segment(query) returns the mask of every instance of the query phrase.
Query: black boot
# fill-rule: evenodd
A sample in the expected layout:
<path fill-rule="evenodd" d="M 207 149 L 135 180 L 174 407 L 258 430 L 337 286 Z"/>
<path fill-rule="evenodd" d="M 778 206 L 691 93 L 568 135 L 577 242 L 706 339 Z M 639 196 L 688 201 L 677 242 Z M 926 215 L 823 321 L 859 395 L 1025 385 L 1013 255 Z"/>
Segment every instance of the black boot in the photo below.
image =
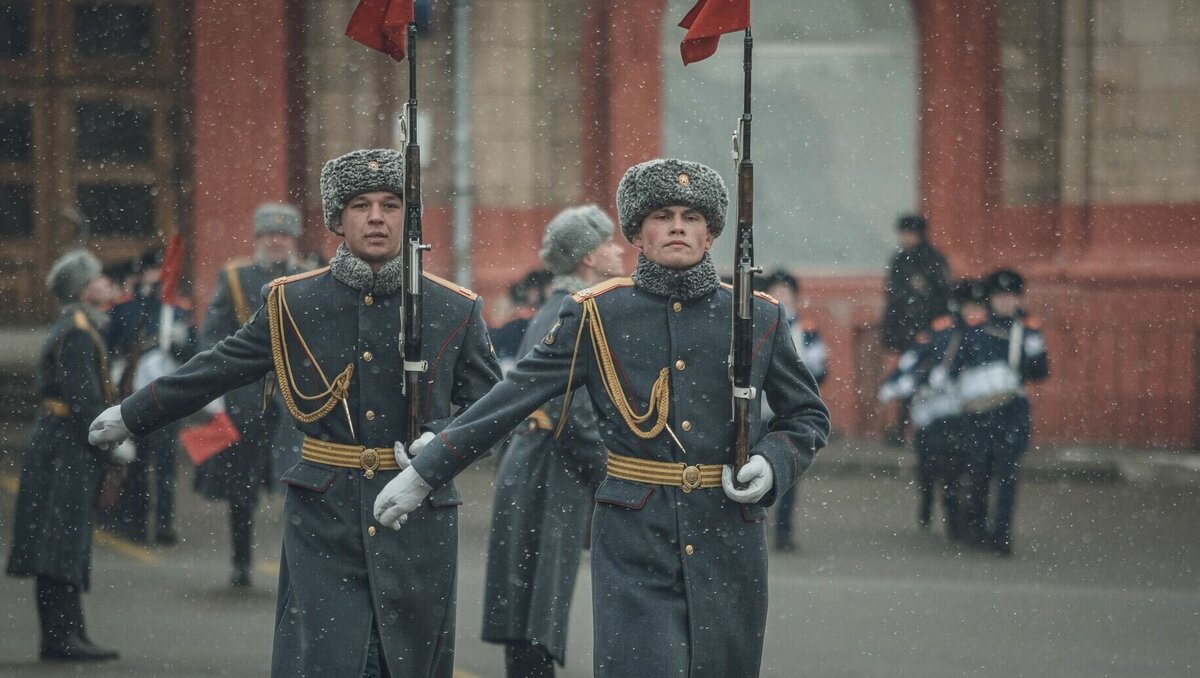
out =
<path fill-rule="evenodd" d="M 505 654 L 506 674 L 507 678 L 553 678 L 555 674 L 553 659 L 545 648 L 541 645 L 525 642 L 513 642 L 505 645 Z"/>
<path fill-rule="evenodd" d="M 233 554 L 233 574 L 230 583 L 235 587 L 251 587 L 252 564 L 252 522 L 254 507 L 240 502 L 233 502 L 230 507 L 230 523 Z"/>
<path fill-rule="evenodd" d="M 90 661 L 116 659 L 120 655 L 114 650 L 97 646 L 87 640 L 84 630 L 79 589 L 75 586 L 39 577 L 37 587 L 38 608 L 42 629 L 42 640 L 39 657 L 45 661 Z"/>

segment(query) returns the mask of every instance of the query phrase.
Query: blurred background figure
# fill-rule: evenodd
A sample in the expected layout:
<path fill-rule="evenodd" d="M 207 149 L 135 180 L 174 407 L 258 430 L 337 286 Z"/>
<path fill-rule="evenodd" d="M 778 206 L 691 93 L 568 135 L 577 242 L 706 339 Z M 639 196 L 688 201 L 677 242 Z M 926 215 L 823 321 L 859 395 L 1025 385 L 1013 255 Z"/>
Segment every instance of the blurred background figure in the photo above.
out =
<path fill-rule="evenodd" d="M 1031 414 L 1024 384 L 1046 378 L 1050 374 L 1046 346 L 1038 321 L 1027 315 L 1021 307 L 1024 290 L 1024 279 L 1013 269 L 999 269 L 986 278 L 990 316 L 986 322 L 971 327 L 966 331 L 956 367 L 960 393 L 963 400 L 970 444 L 976 455 L 970 469 L 969 494 L 966 503 L 968 540 L 1001 556 L 1012 553 L 1012 523 L 1021 460 L 1028 445 L 1031 431 Z M 990 521 L 988 515 L 989 499 L 994 484 L 995 501 Z"/>
<path fill-rule="evenodd" d="M 204 461 L 197 468 L 194 487 L 207 498 L 228 502 L 232 545 L 232 585 L 236 587 L 250 586 L 252 582 L 253 517 L 258 504 L 260 490 L 273 488 L 272 451 L 277 436 L 282 435 L 278 404 L 265 396 L 273 384 L 258 382 L 230 392 L 210 406 L 209 411 L 215 416 L 224 411 L 241 438 L 234 444 Z M 272 279 L 306 271 L 298 255 L 298 240 L 302 232 L 300 212 L 294 205 L 267 202 L 258 207 L 253 216 L 254 256 L 253 260 L 235 260 L 227 263 L 218 277 L 215 291 L 204 318 L 199 347 L 207 349 L 236 332 L 262 304 L 261 291 Z"/>
<path fill-rule="evenodd" d="M 777 269 L 767 276 L 756 280 L 766 293 L 778 300 L 786 315 L 793 341 L 804 364 L 809 370 L 819 386 L 824 383 L 827 373 L 827 349 L 816 326 L 801 318 L 798 311 L 800 286 L 796 278 L 784 269 Z M 799 481 L 779 498 L 774 514 L 775 536 L 774 548 L 781 552 L 794 552 L 799 547 L 794 538 L 793 517 Z M 773 414 L 764 397 L 762 403 L 763 410 L 762 421 L 765 427 Z"/>
<path fill-rule="evenodd" d="M 101 335 L 109 320 L 103 309 L 111 304 L 116 290 L 102 273 L 99 260 L 83 249 L 64 254 L 50 269 L 46 284 L 63 310 L 40 351 L 37 392 L 41 399 L 23 463 L 15 516 L 13 541 L 7 572 L 12 576 L 36 578 L 37 613 L 41 629 L 40 656 L 43 660 L 96 660 L 117 658 L 118 652 L 92 644 L 85 629 L 80 593 L 89 589 L 92 551 L 92 515 L 106 464 L 114 458 L 127 461 L 134 452 L 128 445 L 109 454 L 87 444 L 87 427 L 92 419 L 117 399 L 109 378 L 107 349 Z"/>
<path fill-rule="evenodd" d="M 897 353 L 906 350 L 919 332 L 929 327 L 933 320 L 946 312 L 951 293 L 948 277 L 949 270 L 945 257 L 927 241 L 927 221 L 921 215 L 904 215 L 898 219 L 896 227 L 899 247 L 890 261 L 885 276 L 885 296 L 882 323 L 882 343 L 889 352 Z M 889 444 L 904 445 L 908 399 L 901 399 L 898 406 L 897 420 L 886 436 Z"/>
<path fill-rule="evenodd" d="M 159 377 L 172 371 L 196 353 L 197 335 L 188 310 L 163 302 L 161 275 L 165 252 L 159 247 L 146 252 L 140 260 L 140 275 L 131 298 L 112 307 L 107 337 L 118 398 L 123 397 Z M 134 441 L 139 452 L 138 459 L 130 464 L 121 488 L 119 501 L 106 517 L 107 525 L 122 536 L 136 542 L 145 542 L 148 537 L 150 502 L 150 471 L 153 466 L 155 522 L 154 540 L 161 545 L 172 545 L 178 540 L 174 525 L 176 454 L 179 425 L 171 425 Z"/>
<path fill-rule="evenodd" d="M 518 351 L 532 318 L 537 312 L 550 294 L 554 275 L 551 271 L 544 269 L 535 269 L 530 271 L 519 281 L 512 284 L 509 289 L 509 298 L 513 308 L 508 320 L 502 325 L 489 331 L 490 337 L 502 370 L 506 372 L 523 354 Z"/>

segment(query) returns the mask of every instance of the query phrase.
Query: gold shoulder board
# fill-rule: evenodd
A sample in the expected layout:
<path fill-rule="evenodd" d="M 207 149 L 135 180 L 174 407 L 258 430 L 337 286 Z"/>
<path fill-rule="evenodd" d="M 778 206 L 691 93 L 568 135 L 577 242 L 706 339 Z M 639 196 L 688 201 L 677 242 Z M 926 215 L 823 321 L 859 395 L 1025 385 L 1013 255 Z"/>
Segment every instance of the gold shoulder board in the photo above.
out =
<path fill-rule="evenodd" d="M 423 277 L 430 281 L 446 288 L 468 299 L 474 301 L 479 296 L 471 290 L 456 284 L 448 280 L 427 272 L 423 272 Z"/>
<path fill-rule="evenodd" d="M 576 302 L 581 303 L 589 299 L 597 297 L 610 291 L 618 288 L 632 286 L 633 284 L 632 278 L 626 277 L 617 277 L 602 282 L 573 294 L 572 297 Z"/>
<path fill-rule="evenodd" d="M 270 287 L 272 288 L 313 277 L 324 273 L 328 271 L 330 267 L 327 266 L 310 271 L 287 276 L 283 276 L 275 279 L 270 282 Z"/>

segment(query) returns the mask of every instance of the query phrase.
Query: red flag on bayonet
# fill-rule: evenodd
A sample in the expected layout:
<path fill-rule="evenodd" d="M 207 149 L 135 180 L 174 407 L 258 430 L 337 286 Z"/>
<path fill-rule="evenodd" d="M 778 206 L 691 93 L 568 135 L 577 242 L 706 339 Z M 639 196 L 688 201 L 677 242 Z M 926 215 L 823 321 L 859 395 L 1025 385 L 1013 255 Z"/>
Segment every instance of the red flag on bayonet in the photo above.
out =
<path fill-rule="evenodd" d="M 685 65 L 705 59 L 714 54 L 722 34 L 747 29 L 750 24 L 750 0 L 698 0 L 678 25 L 688 30 L 680 45 L 681 56 Z"/>
<path fill-rule="evenodd" d="M 398 61 L 404 60 L 406 53 L 406 34 L 408 25 L 415 21 L 413 0 L 360 0 L 349 21 L 345 33 L 349 37 L 368 47 L 384 53 Z"/>
<path fill-rule="evenodd" d="M 169 239 L 160 273 L 161 289 L 161 298 L 166 304 L 178 305 L 178 285 L 182 272 L 184 252 L 184 244 L 182 236 L 176 231 Z"/>

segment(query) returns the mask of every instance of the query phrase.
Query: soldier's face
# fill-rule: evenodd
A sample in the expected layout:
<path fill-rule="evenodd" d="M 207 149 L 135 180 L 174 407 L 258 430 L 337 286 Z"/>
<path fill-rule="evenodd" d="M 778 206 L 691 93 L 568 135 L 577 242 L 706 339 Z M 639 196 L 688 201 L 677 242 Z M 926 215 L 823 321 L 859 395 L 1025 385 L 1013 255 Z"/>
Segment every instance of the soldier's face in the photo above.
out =
<path fill-rule="evenodd" d="M 104 309 L 112 305 L 116 298 L 116 290 L 110 279 L 106 276 L 101 275 L 93 278 L 79 294 L 79 300 L 83 303 L 92 307 Z"/>
<path fill-rule="evenodd" d="M 687 269 L 700 262 L 704 254 L 711 248 L 713 241 L 706 218 L 697 210 L 684 206 L 670 206 L 654 210 L 643 219 L 639 233 L 630 241 L 650 261 L 672 269 Z"/>
<path fill-rule="evenodd" d="M 1021 301 L 1021 297 L 1015 294 L 1006 292 L 993 292 L 989 299 L 989 303 L 994 314 L 1003 317 L 1012 317 L 1016 315 Z"/>
<path fill-rule="evenodd" d="M 624 247 L 611 236 L 584 257 L 581 263 L 586 267 L 594 271 L 598 279 L 601 280 L 622 275 L 625 269 L 623 257 Z"/>
<path fill-rule="evenodd" d="M 262 261 L 271 264 L 280 264 L 288 260 L 297 250 L 297 239 L 289 235 L 277 233 L 266 233 L 256 237 L 255 244 L 257 257 Z"/>
<path fill-rule="evenodd" d="M 405 208 L 403 200 L 393 192 L 377 191 L 363 194 L 351 199 L 342 212 L 342 229 L 346 244 L 352 253 L 367 263 L 376 272 L 381 265 L 399 256 L 403 242 L 403 231 Z"/>

